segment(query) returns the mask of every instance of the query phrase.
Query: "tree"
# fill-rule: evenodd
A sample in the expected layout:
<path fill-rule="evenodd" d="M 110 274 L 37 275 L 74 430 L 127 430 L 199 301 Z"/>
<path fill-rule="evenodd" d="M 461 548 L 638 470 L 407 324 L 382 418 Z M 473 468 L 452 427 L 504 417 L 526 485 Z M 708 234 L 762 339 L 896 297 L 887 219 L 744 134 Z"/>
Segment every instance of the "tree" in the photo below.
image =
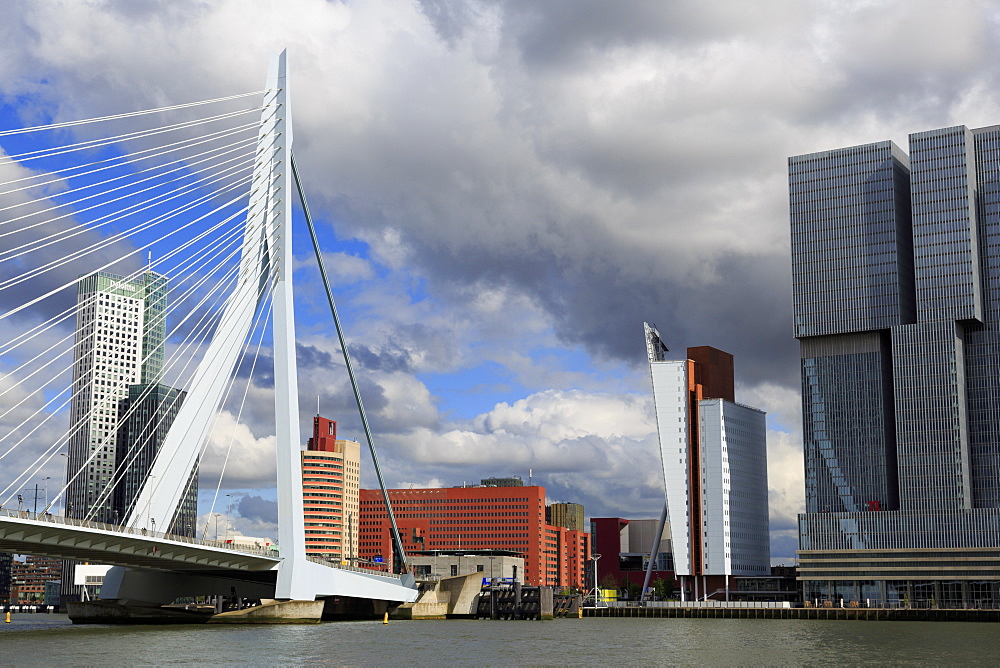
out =
<path fill-rule="evenodd" d="M 652 582 L 655 596 L 661 600 L 673 598 L 676 592 L 676 582 L 672 579 L 668 580 L 662 578 L 658 578 Z"/>
<path fill-rule="evenodd" d="M 636 600 L 640 597 L 641 591 L 641 585 L 637 583 L 633 583 L 628 575 L 626 575 L 623 587 L 627 592 L 627 596 L 629 600 Z"/>
<path fill-rule="evenodd" d="M 618 589 L 618 582 L 616 577 L 612 574 L 608 572 L 600 581 L 600 587 L 603 589 Z"/>

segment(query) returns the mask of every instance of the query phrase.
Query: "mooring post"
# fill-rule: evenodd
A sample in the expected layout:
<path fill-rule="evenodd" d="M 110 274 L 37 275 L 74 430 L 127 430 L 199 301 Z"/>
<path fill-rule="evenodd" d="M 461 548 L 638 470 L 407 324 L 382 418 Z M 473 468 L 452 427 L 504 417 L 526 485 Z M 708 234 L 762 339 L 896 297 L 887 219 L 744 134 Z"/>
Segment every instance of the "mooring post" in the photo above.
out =
<path fill-rule="evenodd" d="M 514 587 L 514 603 L 513 618 L 518 620 L 522 618 L 522 587 L 521 582 L 515 580 Z"/>

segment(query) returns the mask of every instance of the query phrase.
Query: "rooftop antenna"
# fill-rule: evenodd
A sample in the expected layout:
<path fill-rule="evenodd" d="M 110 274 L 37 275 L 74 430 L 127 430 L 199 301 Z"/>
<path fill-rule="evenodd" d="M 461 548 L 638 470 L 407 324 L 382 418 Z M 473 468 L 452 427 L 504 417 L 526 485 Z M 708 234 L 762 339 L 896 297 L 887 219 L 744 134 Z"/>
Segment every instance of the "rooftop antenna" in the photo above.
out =
<path fill-rule="evenodd" d="M 529 486 L 532 486 L 532 482 L 533 472 L 532 468 L 529 468 Z"/>
<path fill-rule="evenodd" d="M 147 256 L 147 270 L 151 272 L 152 258 L 152 252 L 153 251 L 149 250 Z"/>

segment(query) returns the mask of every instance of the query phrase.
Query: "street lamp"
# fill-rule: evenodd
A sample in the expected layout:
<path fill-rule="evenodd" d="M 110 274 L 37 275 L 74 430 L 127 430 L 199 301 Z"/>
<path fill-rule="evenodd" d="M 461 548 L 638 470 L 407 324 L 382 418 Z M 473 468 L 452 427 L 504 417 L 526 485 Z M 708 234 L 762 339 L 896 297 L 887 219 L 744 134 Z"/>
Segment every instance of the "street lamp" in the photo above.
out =
<path fill-rule="evenodd" d="M 147 525 L 149 524 L 151 508 L 151 501 L 147 501 L 146 508 L 147 506 Z M 150 481 L 149 485 L 157 477 L 153 475 L 149 475 L 148 478 Z"/>
<path fill-rule="evenodd" d="M 593 566 L 594 588 L 594 608 L 598 607 L 598 602 L 600 599 L 600 591 L 598 588 L 598 582 L 597 563 L 602 555 L 597 553 L 592 554 Z"/>
<path fill-rule="evenodd" d="M 43 478 L 44 490 L 45 508 L 49 508 L 48 507 L 47 481 L 52 477 L 51 476 L 47 476 Z"/>

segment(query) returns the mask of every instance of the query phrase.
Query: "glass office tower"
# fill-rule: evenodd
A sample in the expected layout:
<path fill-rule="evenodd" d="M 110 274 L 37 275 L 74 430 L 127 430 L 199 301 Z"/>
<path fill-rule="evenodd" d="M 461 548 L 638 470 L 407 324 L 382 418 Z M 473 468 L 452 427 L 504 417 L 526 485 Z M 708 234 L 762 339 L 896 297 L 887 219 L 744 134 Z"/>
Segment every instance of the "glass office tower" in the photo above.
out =
<path fill-rule="evenodd" d="M 1000 126 L 972 130 L 959 126 L 909 135 L 910 156 L 888 141 L 789 158 L 789 169 L 795 335 L 800 341 L 807 512 L 800 516 L 800 575 L 807 599 L 879 602 L 883 604 L 945 607 L 1000 606 L 1000 493 L 1000 295 Z"/>

